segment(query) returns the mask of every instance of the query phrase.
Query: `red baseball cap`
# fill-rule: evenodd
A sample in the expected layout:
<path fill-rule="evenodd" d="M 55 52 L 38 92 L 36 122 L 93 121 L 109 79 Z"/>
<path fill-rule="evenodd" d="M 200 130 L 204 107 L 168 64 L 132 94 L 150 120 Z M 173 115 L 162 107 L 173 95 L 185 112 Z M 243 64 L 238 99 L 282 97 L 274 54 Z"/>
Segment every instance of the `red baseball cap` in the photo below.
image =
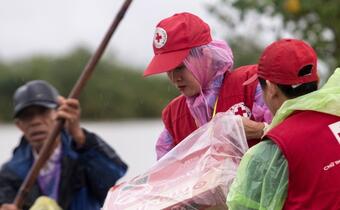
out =
<path fill-rule="evenodd" d="M 251 83 L 259 77 L 268 80 L 277 84 L 288 85 L 296 85 L 315 81 L 319 80 L 317 72 L 317 57 L 316 53 L 312 47 L 303 41 L 295 39 L 282 39 L 275 42 L 266 47 L 262 54 L 258 63 L 257 75 L 255 75 L 242 84 L 246 85 Z M 304 75 L 299 75 L 300 70 L 309 65 L 311 65 L 311 73 Z"/>
<path fill-rule="evenodd" d="M 159 22 L 156 28 L 153 40 L 153 44 L 154 56 L 148 66 L 144 72 L 144 76 L 166 72 L 175 68 L 180 65 L 183 61 L 188 55 L 191 48 L 199 46 L 209 44 L 212 40 L 209 25 L 204 22 L 197 16 L 190 13 L 185 12 L 176 14 Z"/>

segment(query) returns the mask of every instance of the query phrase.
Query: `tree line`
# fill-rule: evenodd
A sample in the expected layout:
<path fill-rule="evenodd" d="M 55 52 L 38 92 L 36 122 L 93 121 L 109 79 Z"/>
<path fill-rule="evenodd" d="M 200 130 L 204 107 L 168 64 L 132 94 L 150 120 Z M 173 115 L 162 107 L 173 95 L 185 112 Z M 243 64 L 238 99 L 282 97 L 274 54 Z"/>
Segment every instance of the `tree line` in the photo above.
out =
<path fill-rule="evenodd" d="M 129 68 L 105 57 L 101 60 L 91 78 L 88 82 L 80 97 L 80 101 L 82 109 L 82 118 L 88 120 L 108 120 L 126 118 L 147 118 L 160 117 L 162 108 L 173 98 L 178 95 L 178 91 L 171 85 L 165 77 L 159 76 L 144 78 L 141 70 Z M 30 58 L 8 62 L 0 62 L 0 121 L 7 121 L 12 120 L 12 114 L 13 106 L 12 97 L 16 89 L 21 85 L 30 80 L 41 79 L 49 82 L 56 87 L 61 95 L 67 96 L 81 73 L 81 72 L 91 55 L 89 50 L 82 48 L 78 48 L 73 51 L 63 56 L 35 56 Z"/>
<path fill-rule="evenodd" d="M 225 29 L 226 39 L 236 42 L 257 47 L 258 43 L 262 40 L 274 39 L 270 41 L 273 41 L 281 38 L 292 37 L 305 40 L 316 50 L 319 59 L 323 61 L 327 66 L 328 71 L 326 76 L 327 78 L 340 63 L 340 9 L 338 0 L 330 0 L 326 1 L 320 0 L 283 0 L 263 1 L 239 0 L 235 1 L 227 0 L 218 0 L 206 5 L 207 10 L 224 26 L 220 29 Z M 265 46 L 259 46 L 260 49 Z"/>

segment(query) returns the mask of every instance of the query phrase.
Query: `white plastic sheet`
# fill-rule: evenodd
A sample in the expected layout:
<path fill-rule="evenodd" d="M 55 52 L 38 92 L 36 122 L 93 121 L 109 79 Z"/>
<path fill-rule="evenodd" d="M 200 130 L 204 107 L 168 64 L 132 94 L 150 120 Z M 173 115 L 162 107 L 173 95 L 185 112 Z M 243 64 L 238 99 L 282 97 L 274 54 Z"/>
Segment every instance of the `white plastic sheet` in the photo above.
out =
<path fill-rule="evenodd" d="M 225 202 L 228 190 L 236 174 L 236 170 L 243 155 L 248 148 L 241 119 L 231 113 L 218 113 L 210 122 L 195 131 L 163 157 L 152 167 L 145 173 L 136 177 L 129 181 L 114 187 L 109 191 L 102 210 L 114 210 L 131 209 L 135 210 L 184 209 L 227 209 Z"/>

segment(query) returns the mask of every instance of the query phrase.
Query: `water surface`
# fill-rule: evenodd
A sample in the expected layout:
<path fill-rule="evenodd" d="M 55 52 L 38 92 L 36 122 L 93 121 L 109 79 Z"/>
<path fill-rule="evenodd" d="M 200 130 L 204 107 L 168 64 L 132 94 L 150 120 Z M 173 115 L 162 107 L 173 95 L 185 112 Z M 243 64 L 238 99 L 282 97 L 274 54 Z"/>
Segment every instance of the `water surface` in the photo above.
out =
<path fill-rule="evenodd" d="M 125 177 L 119 181 L 123 181 L 132 178 L 137 175 L 144 172 L 155 163 L 156 156 L 154 148 L 155 142 L 162 129 L 162 123 L 158 120 L 142 120 L 140 121 L 130 121 L 108 122 L 88 122 L 82 123 L 83 127 L 91 131 L 96 133 L 104 139 L 108 144 L 112 146 L 125 162 L 129 165 L 129 169 Z M 10 158 L 13 149 L 18 144 L 21 133 L 14 125 L 4 124 L 0 124 L 0 133 L 1 137 L 0 144 L 0 163 L 1 165 Z"/>

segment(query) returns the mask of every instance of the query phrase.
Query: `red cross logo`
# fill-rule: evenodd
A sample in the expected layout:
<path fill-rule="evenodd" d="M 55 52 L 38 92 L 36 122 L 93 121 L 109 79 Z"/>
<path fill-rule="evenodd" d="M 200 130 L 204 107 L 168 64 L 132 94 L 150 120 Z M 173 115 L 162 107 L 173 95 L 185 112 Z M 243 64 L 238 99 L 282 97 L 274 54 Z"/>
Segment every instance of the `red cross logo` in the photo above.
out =
<path fill-rule="evenodd" d="M 251 116 L 251 112 L 249 108 L 243 103 L 245 102 L 239 102 L 241 103 L 234 104 L 234 105 L 230 107 L 228 111 L 230 111 L 234 114 L 237 115 L 244 117 L 250 118 Z"/>
<path fill-rule="evenodd" d="M 156 37 L 154 38 L 157 40 L 158 44 L 162 38 L 161 34 L 160 36 L 159 33 L 156 33 Z"/>
<path fill-rule="evenodd" d="M 157 27 L 155 32 L 154 35 L 154 39 L 153 44 L 154 42 L 154 47 L 159 49 L 160 48 L 161 48 L 166 44 L 167 40 L 167 34 L 165 30 L 163 28 Z"/>
<path fill-rule="evenodd" d="M 235 114 L 238 115 L 243 116 L 247 116 L 247 112 L 246 110 L 241 107 L 237 107 L 237 110 L 235 110 Z M 246 115 L 244 115 L 245 113 Z"/>

